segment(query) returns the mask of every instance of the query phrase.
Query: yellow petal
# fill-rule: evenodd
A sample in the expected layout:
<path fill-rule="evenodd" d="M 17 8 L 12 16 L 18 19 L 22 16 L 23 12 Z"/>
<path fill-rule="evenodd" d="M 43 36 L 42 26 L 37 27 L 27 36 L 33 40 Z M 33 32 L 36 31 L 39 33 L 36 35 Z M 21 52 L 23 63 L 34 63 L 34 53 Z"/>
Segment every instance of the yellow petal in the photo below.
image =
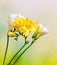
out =
<path fill-rule="evenodd" d="M 38 28 L 38 33 L 42 33 L 42 29 L 40 28 Z"/>
<path fill-rule="evenodd" d="M 22 26 L 23 26 L 25 21 L 24 18 L 20 18 L 19 21 L 19 25 Z"/>
<path fill-rule="evenodd" d="M 25 26 L 23 26 L 20 31 L 22 33 L 26 36 L 28 36 L 30 32 L 29 31 Z"/>
<path fill-rule="evenodd" d="M 25 36 L 29 36 L 30 33 L 29 30 L 25 30 L 27 31 L 25 32 L 24 33 Z"/>
<path fill-rule="evenodd" d="M 37 30 L 38 26 L 38 24 L 37 23 L 33 23 L 32 28 L 31 26 L 31 31 L 34 32 Z"/>
<path fill-rule="evenodd" d="M 12 22 L 12 25 L 15 29 L 17 27 L 16 22 Z"/>
<path fill-rule="evenodd" d="M 8 36 L 11 37 L 15 37 L 17 35 L 13 32 L 8 32 Z"/>

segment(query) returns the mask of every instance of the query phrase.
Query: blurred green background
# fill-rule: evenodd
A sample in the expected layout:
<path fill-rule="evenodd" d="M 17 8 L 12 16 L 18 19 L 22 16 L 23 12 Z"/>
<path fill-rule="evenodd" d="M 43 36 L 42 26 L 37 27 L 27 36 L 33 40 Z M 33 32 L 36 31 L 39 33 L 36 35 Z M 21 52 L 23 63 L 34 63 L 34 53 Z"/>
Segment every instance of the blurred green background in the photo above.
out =
<path fill-rule="evenodd" d="M 38 21 L 39 23 L 43 23 L 42 24 L 47 26 L 49 31 L 50 32 L 46 35 L 37 40 L 34 45 L 30 47 L 22 56 L 15 65 L 57 65 L 57 38 L 56 40 L 57 36 L 57 29 L 56 31 L 57 27 L 57 0 L 0 0 L 0 65 L 2 65 L 4 55 L 6 46 L 7 38 L 6 38 L 8 27 L 8 17 L 10 13 L 15 13 L 20 14 L 33 20 L 34 21 Z M 10 38 L 9 46 L 6 60 L 5 64 L 6 62 L 7 64 L 12 57 L 23 44 L 24 42 L 24 38 L 20 37 L 18 41 L 16 41 L 12 38 Z"/>

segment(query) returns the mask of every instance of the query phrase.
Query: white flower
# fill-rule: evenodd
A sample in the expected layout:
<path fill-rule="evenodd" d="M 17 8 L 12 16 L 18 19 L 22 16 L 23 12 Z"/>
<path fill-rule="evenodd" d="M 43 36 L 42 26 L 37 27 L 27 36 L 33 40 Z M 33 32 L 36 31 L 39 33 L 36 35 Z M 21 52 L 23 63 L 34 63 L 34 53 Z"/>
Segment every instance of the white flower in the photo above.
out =
<path fill-rule="evenodd" d="M 47 34 L 48 32 L 48 31 L 47 27 L 45 27 L 41 24 L 39 24 L 39 26 L 41 30 L 41 31 L 43 34 Z"/>
<path fill-rule="evenodd" d="M 48 33 L 48 31 L 47 27 L 43 27 L 42 30 L 43 33 L 46 34 Z"/>
<path fill-rule="evenodd" d="M 9 16 L 9 20 L 10 24 L 11 22 L 16 20 L 18 16 L 16 15 L 18 14 L 13 14 Z"/>
<path fill-rule="evenodd" d="M 11 24 L 13 20 L 14 22 L 18 17 L 18 15 L 16 14 L 12 14 L 7 18 L 9 19 L 8 22 L 9 27 L 12 31 L 12 27 L 13 28 Z"/>

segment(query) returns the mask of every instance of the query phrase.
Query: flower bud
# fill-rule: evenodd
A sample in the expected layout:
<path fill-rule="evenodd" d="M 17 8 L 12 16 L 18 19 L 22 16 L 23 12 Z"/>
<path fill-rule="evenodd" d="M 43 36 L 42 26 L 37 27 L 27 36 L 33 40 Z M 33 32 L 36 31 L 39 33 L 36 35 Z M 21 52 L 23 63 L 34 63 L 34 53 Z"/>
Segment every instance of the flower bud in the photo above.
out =
<path fill-rule="evenodd" d="M 13 32 L 8 32 L 8 36 L 11 37 L 15 37 L 17 35 Z"/>
<path fill-rule="evenodd" d="M 48 31 L 47 27 L 44 27 L 42 30 L 43 33 L 46 34 L 48 33 Z"/>

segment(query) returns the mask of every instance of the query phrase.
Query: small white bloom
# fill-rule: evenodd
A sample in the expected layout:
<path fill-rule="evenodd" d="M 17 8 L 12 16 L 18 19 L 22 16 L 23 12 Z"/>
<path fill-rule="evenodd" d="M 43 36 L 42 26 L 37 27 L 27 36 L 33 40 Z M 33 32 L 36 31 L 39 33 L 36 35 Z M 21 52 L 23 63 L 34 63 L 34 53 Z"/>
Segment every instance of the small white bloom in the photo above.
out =
<path fill-rule="evenodd" d="M 14 21 L 18 18 L 17 14 L 11 14 L 8 18 L 8 24 L 10 29 L 12 30 L 12 28 L 13 28 L 11 24 L 13 20 Z"/>
<path fill-rule="evenodd" d="M 47 27 L 43 27 L 42 30 L 43 33 L 46 34 L 48 33 L 48 31 Z"/>
<path fill-rule="evenodd" d="M 16 15 L 18 14 L 13 14 L 9 16 L 9 20 L 10 24 L 11 22 L 16 20 L 18 16 Z"/>
<path fill-rule="evenodd" d="M 48 32 L 48 31 L 47 27 L 45 27 L 41 24 L 39 24 L 40 29 L 41 27 L 41 31 L 43 34 L 47 34 Z"/>
<path fill-rule="evenodd" d="M 17 17 L 17 14 L 13 14 L 9 17 L 13 19 Z"/>

